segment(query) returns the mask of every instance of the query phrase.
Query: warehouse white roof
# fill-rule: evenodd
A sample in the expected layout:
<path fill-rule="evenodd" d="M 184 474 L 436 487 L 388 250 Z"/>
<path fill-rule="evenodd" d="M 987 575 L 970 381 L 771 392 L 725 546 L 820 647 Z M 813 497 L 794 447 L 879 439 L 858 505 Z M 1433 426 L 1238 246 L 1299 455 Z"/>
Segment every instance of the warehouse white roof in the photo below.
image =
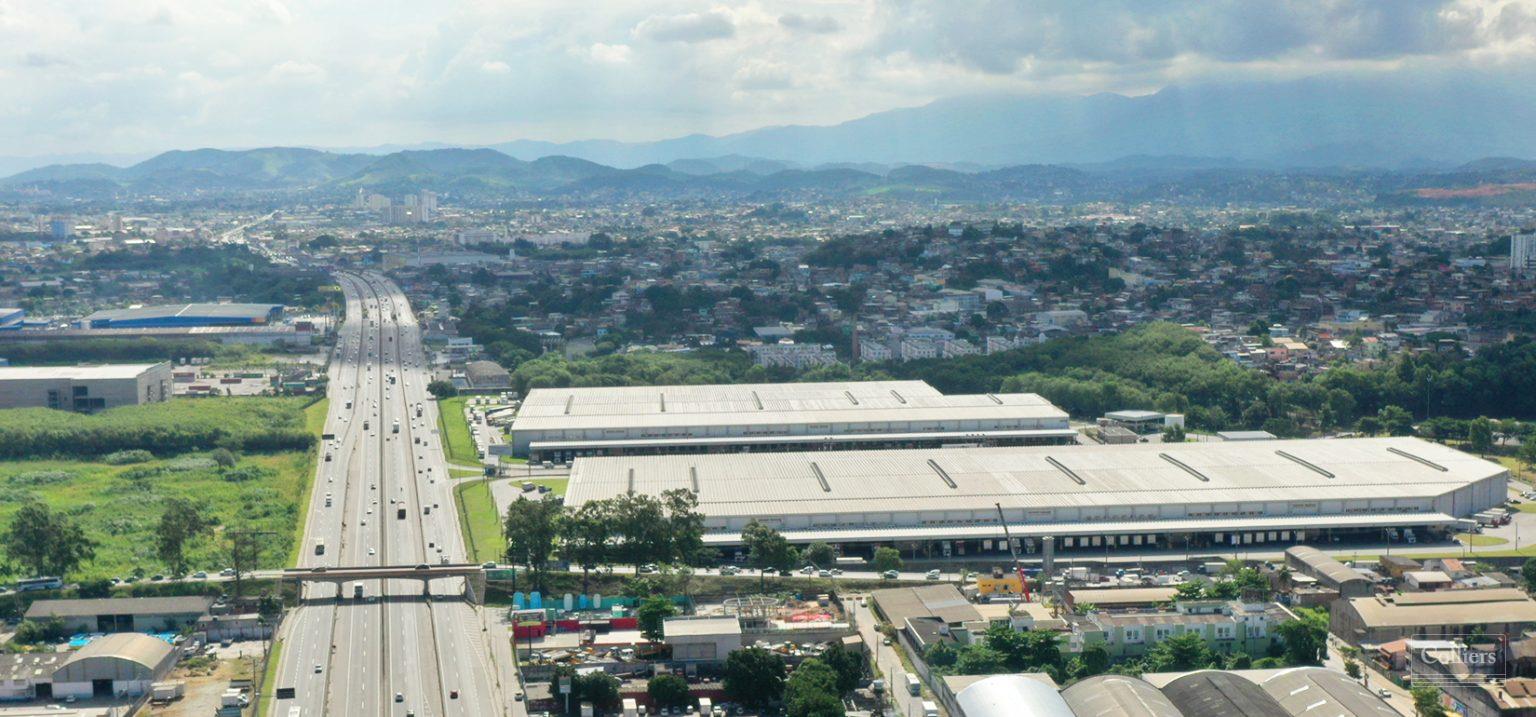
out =
<path fill-rule="evenodd" d="M 0 367 L 0 381 L 9 380 L 66 380 L 109 379 L 132 379 L 160 364 L 144 363 L 142 364 L 118 364 L 79 366 L 28 366 Z"/>
<path fill-rule="evenodd" d="M 1000 502 L 1005 509 L 1089 508 L 1213 503 L 1413 498 L 1435 497 L 1505 472 L 1504 467 L 1443 446 L 1412 438 L 1373 438 L 1369 439 L 994 448 L 974 448 L 577 458 L 572 470 L 566 500 L 572 506 L 633 491 L 654 494 L 680 487 L 696 492 L 702 513 L 712 517 L 960 510 L 984 509 Z M 1138 520 L 1157 516 L 1132 515 L 1128 510 L 1109 519 Z"/>
<path fill-rule="evenodd" d="M 534 389 L 529 392 L 512 426 L 512 432 L 602 428 L 691 427 L 722 425 L 806 423 L 821 424 L 864 422 L 988 419 L 1067 419 L 1066 413 L 1036 394 L 983 394 L 946 396 L 922 381 L 846 382 Z"/>

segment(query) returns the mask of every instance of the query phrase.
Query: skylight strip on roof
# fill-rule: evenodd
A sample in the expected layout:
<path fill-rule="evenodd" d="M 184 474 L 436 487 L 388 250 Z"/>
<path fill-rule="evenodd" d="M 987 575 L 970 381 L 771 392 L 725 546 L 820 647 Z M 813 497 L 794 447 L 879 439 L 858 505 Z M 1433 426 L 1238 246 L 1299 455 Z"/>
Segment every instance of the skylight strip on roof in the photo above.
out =
<path fill-rule="evenodd" d="M 764 410 L 763 403 L 759 395 L 756 391 L 752 391 L 751 394 L 754 402 L 758 410 Z"/>
<path fill-rule="evenodd" d="M 930 459 L 926 462 L 951 489 L 958 489 L 957 484 L 943 468 L 937 464 L 935 460 Z"/>
<path fill-rule="evenodd" d="M 627 475 L 627 493 L 632 494 L 635 492 L 635 472 L 633 468 L 629 468 Z"/>
<path fill-rule="evenodd" d="M 1207 476 L 1181 461 L 1166 453 L 1157 454 L 1164 460 L 1180 468 L 1203 482 L 1208 482 L 1211 480 Z"/>
<path fill-rule="evenodd" d="M 994 402 L 999 405 L 1003 405 L 1004 403 L 1001 399 L 992 393 L 987 393 L 986 396 Z"/>
<path fill-rule="evenodd" d="M 574 399 L 575 395 L 570 393 L 567 397 L 564 408 L 564 415 L 570 415 L 572 406 Z"/>
<path fill-rule="evenodd" d="M 824 492 L 832 492 L 830 485 L 825 476 L 822 470 L 816 462 L 811 462 L 811 467 Z"/>
<path fill-rule="evenodd" d="M 1449 472 L 1448 468 L 1403 450 L 1393 447 L 1387 447 L 1386 450 L 1392 453 L 1409 459 L 1442 472 Z"/>
<path fill-rule="evenodd" d="M 700 491 L 699 480 L 696 466 L 690 466 L 689 470 L 692 487 L 692 491 L 697 495 Z"/>
<path fill-rule="evenodd" d="M 1086 481 L 1072 470 L 1051 456 L 1044 456 L 1045 460 L 1079 485 L 1086 486 Z"/>
<path fill-rule="evenodd" d="M 1275 450 L 1276 455 L 1292 461 L 1328 478 L 1336 478 L 1335 474 L 1299 457 L 1281 450 Z"/>
<path fill-rule="evenodd" d="M 852 404 L 856 406 L 860 404 L 858 400 L 850 391 L 845 390 L 844 393 L 845 395 Z"/>

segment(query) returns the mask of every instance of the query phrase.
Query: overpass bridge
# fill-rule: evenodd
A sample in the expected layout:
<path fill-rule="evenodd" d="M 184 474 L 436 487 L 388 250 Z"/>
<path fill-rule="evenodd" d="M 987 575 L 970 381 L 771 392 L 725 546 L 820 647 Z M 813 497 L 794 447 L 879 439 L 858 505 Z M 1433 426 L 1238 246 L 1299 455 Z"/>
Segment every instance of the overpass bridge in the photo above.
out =
<path fill-rule="evenodd" d="M 431 581 L 441 579 L 464 578 L 464 596 L 472 603 L 478 604 L 484 599 L 486 578 L 486 571 L 480 564 L 464 563 L 433 565 L 423 564 L 395 566 L 377 566 L 290 568 L 281 571 L 280 578 L 284 581 L 291 581 L 300 586 L 306 583 L 328 583 L 340 585 L 351 582 L 382 580 L 416 580 L 422 583 L 424 593 L 428 591 Z"/>

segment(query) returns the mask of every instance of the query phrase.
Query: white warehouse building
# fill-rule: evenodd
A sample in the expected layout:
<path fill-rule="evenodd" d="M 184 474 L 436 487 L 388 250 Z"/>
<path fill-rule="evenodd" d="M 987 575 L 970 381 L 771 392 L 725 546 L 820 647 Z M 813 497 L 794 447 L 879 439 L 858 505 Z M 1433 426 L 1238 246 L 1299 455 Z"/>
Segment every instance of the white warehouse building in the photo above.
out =
<path fill-rule="evenodd" d="M 1056 551 L 1105 550 L 1111 545 L 1171 549 L 1294 543 L 1354 537 L 1377 540 L 1404 530 L 1426 537 L 1456 529 L 1468 517 L 1504 502 L 1508 471 L 1501 466 L 1435 443 L 1412 438 L 992 448 L 965 448 L 744 455 L 684 455 L 584 458 L 574 461 L 565 501 L 570 507 L 631 492 L 658 494 L 677 487 L 695 492 L 706 524 L 705 542 L 722 547 L 740 545 L 740 531 L 755 518 L 797 543 L 826 541 L 854 555 L 884 544 L 923 554 L 1007 554 L 998 517 L 999 503 L 1020 550 L 1033 552 L 1041 538 L 1052 537 Z"/>
<path fill-rule="evenodd" d="M 597 456 L 809 450 L 936 447 L 951 445 L 1030 445 L 1075 442 L 1076 432 L 1069 426 L 1067 413 L 1036 394 L 983 394 L 946 396 L 923 381 L 848 382 L 534 389 L 529 392 L 510 428 L 514 454 L 538 460 L 564 460 L 580 456 Z"/>
<path fill-rule="evenodd" d="M 43 407 L 68 411 L 91 412 L 122 406 L 165 401 L 172 396 L 172 371 L 169 362 L 151 364 L 124 364 L 77 366 L 0 367 L 0 408 Z"/>

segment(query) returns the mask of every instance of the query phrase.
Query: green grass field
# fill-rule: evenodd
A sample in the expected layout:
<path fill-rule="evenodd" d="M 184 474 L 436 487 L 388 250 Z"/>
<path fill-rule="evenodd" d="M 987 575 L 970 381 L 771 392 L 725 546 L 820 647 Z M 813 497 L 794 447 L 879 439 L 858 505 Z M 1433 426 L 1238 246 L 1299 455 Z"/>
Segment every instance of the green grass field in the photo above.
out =
<path fill-rule="evenodd" d="M 481 462 L 476 453 L 475 445 L 470 433 L 467 420 L 464 415 L 464 410 L 468 397 L 462 396 L 439 400 L 439 431 L 446 455 L 451 462 L 469 465 L 477 465 Z"/>
<path fill-rule="evenodd" d="M 23 501 L 34 498 L 75 520 L 98 545 L 95 558 L 69 577 L 85 578 L 164 574 L 169 570 L 154 553 L 154 533 L 166 501 L 179 497 L 194 501 L 215 525 L 211 533 L 193 541 L 186 550 L 190 570 L 216 571 L 228 566 L 227 543 L 221 535 L 231 527 L 272 532 L 259 567 L 268 568 L 290 565 L 298 549 L 303 514 L 314 471 L 315 449 L 244 453 L 232 469 L 220 469 L 205 450 L 190 450 L 137 463 L 115 464 L 107 457 L 28 457 L 0 462 L 0 526 L 5 526 Z M 258 435 L 274 429 L 317 436 L 323 429 L 328 403 L 323 399 L 306 406 L 305 399 L 238 398 L 184 399 L 125 410 L 110 419 L 47 410 L 46 422 L 62 434 L 90 438 L 94 429 L 110 433 L 115 444 L 157 451 L 168 431 L 208 430 L 187 427 L 197 416 L 230 437 Z M 129 442 L 134 424 L 144 426 L 136 444 Z M 16 412 L 1 412 L 0 422 L 20 419 Z"/>
<path fill-rule="evenodd" d="M 305 452 L 244 456 L 233 470 L 221 471 L 203 454 L 191 454 L 130 465 L 111 465 L 97 462 L 50 460 L 0 463 L 0 524 L 7 523 L 22 501 L 32 496 L 77 521 L 98 545 L 95 558 L 71 577 L 124 577 L 136 573 L 151 575 L 167 571 L 154 552 L 154 532 L 166 499 L 183 496 L 197 503 L 217 524 L 212 535 L 197 539 L 187 550 L 190 570 L 217 571 L 229 564 L 220 534 L 229 526 L 274 531 L 260 567 L 282 567 L 292 552 L 304 494 L 310 481 L 311 457 Z M 238 482 L 227 479 L 231 475 L 246 478 Z"/>
<path fill-rule="evenodd" d="M 471 562 L 501 561 L 504 543 L 502 535 L 501 522 L 487 480 L 463 481 L 454 488 L 456 506 L 459 511 L 460 526 Z"/>

